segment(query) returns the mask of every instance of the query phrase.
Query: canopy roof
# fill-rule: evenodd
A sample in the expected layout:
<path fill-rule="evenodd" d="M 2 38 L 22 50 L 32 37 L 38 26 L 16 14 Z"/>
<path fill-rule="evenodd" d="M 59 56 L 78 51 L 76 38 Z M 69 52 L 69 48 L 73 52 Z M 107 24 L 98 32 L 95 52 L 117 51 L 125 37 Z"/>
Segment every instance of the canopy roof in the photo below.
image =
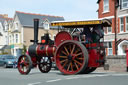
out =
<path fill-rule="evenodd" d="M 68 28 L 74 28 L 72 27 L 76 28 L 74 27 L 79 27 L 92 26 L 101 25 L 105 27 L 107 27 L 111 26 L 111 21 L 107 20 L 108 19 L 101 20 L 97 19 L 99 20 L 94 20 L 80 21 L 55 21 L 51 23 L 51 26 L 62 26 Z"/>

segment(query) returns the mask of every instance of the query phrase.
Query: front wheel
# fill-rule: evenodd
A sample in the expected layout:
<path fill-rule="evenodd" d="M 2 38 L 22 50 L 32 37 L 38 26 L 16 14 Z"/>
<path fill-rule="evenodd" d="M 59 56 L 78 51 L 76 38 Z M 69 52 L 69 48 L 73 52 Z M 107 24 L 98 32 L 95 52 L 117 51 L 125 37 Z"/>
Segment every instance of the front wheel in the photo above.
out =
<path fill-rule="evenodd" d="M 7 64 L 5 62 L 4 67 L 5 68 L 7 68 Z"/>
<path fill-rule="evenodd" d="M 32 63 L 31 59 L 29 55 L 21 55 L 18 60 L 18 70 L 20 73 L 21 74 L 26 75 L 31 71 Z"/>

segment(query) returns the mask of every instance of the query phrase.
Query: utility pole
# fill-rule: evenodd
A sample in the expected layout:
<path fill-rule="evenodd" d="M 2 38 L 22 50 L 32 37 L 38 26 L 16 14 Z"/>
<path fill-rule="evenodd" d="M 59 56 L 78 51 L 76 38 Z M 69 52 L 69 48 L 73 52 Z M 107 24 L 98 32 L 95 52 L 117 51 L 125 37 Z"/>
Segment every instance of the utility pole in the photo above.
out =
<path fill-rule="evenodd" d="M 115 31 L 115 55 L 117 55 L 117 49 L 116 45 L 117 39 L 117 35 L 116 22 L 116 17 L 117 7 L 116 6 L 117 0 L 115 0 L 114 3 L 115 7 L 114 14 L 114 21 L 115 29 L 114 27 Z"/>
<path fill-rule="evenodd" d="M 117 9 L 119 5 L 119 0 L 114 0 L 115 7 L 114 14 L 115 20 L 114 18 L 115 31 L 115 55 L 117 55 L 117 45 L 116 47 L 117 41 Z"/>

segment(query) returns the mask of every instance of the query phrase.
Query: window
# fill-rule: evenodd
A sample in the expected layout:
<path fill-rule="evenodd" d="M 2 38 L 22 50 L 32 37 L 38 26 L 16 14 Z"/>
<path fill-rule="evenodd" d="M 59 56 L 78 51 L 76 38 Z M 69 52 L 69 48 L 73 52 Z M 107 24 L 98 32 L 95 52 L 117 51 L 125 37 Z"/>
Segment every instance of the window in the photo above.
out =
<path fill-rule="evenodd" d="M 14 43 L 14 33 L 12 36 L 12 43 Z"/>
<path fill-rule="evenodd" d="M 112 42 L 108 42 L 108 55 L 113 55 L 112 46 Z"/>
<path fill-rule="evenodd" d="M 15 40 L 17 44 L 18 42 L 18 34 L 15 34 Z"/>
<path fill-rule="evenodd" d="M 110 27 L 108 27 L 107 30 L 108 33 L 112 33 L 112 28 Z"/>
<path fill-rule="evenodd" d="M 120 32 L 124 32 L 124 19 L 122 18 L 120 18 Z"/>
<path fill-rule="evenodd" d="M 6 35 L 5 38 L 6 42 L 5 40 L 6 45 L 8 45 L 8 37 Z"/>
<path fill-rule="evenodd" d="M 49 30 L 49 23 L 47 22 L 46 21 L 43 25 L 44 29 Z"/>
<path fill-rule="evenodd" d="M 122 0 L 122 8 L 128 8 L 128 0 Z"/>
<path fill-rule="evenodd" d="M 104 0 L 104 5 L 103 9 L 104 7 L 104 12 L 108 12 L 109 10 L 109 0 Z"/>
<path fill-rule="evenodd" d="M 15 29 L 18 30 L 18 22 L 15 22 Z"/>
<path fill-rule="evenodd" d="M 11 44 L 12 43 L 11 38 L 11 34 L 9 37 L 9 43 Z"/>
<path fill-rule="evenodd" d="M 126 30 L 128 33 L 128 17 L 126 17 Z"/>

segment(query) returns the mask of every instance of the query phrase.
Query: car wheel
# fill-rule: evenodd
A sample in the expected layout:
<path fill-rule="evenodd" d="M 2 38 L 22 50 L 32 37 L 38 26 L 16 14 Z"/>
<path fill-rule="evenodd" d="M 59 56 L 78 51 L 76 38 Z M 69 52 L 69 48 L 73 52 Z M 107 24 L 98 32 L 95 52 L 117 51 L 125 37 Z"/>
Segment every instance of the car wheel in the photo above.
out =
<path fill-rule="evenodd" d="M 7 64 L 4 64 L 4 68 L 7 68 Z"/>

